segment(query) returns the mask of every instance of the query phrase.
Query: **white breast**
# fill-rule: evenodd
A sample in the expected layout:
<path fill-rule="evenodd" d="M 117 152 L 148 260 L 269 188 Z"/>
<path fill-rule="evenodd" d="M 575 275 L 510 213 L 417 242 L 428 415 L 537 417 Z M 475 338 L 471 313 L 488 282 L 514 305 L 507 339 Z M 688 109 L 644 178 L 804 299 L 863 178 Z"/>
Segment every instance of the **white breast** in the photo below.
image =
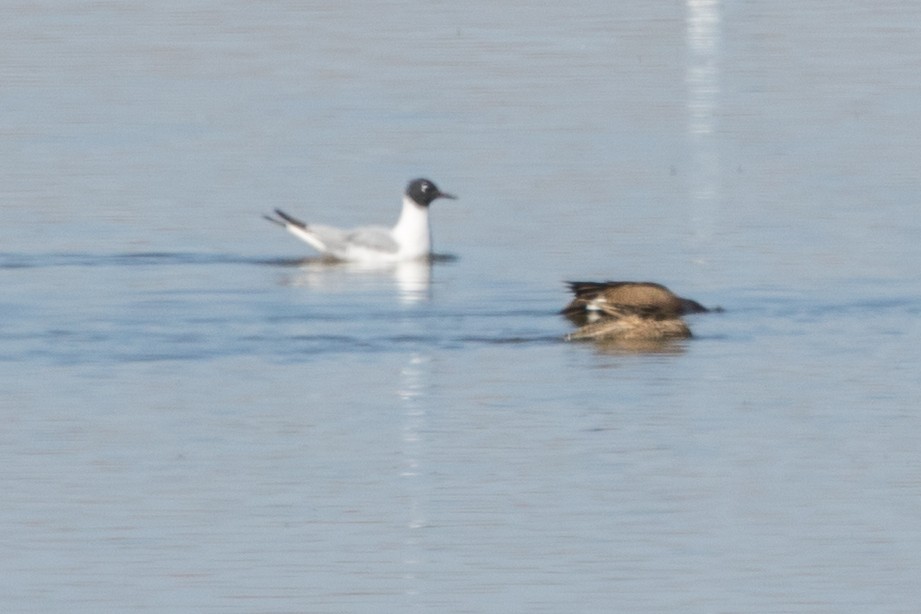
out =
<path fill-rule="evenodd" d="M 428 211 L 427 207 L 420 206 L 407 197 L 403 197 L 403 206 L 399 220 L 392 230 L 392 236 L 399 245 L 398 259 L 410 259 L 428 255 L 431 251 L 431 234 Z"/>

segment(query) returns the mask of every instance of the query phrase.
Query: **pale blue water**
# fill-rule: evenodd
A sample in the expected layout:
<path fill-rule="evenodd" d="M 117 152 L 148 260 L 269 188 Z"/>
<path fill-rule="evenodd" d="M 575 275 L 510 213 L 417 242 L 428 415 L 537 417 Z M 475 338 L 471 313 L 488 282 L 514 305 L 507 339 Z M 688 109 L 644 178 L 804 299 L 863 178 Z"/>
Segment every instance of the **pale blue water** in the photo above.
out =
<path fill-rule="evenodd" d="M 482 612 L 915 612 L 921 604 L 920 326 L 921 306 L 921 126 L 916 119 L 921 92 L 921 9 L 899 3 L 601 2 L 570 3 L 295 3 L 291 2 L 37 3 L 8 6 L 0 23 L 0 280 L 0 545 L 0 607 L 3 611 Z M 571 325 L 559 317 L 567 279 L 652 279 L 725 312 L 688 318 L 696 338 L 658 352 L 619 352 L 560 341 Z M 259 217 L 277 206 L 306 219 L 341 225 L 393 222 L 404 182 L 422 174 L 462 199 L 432 207 L 437 262 L 377 271 L 305 261 L 311 250 Z"/>

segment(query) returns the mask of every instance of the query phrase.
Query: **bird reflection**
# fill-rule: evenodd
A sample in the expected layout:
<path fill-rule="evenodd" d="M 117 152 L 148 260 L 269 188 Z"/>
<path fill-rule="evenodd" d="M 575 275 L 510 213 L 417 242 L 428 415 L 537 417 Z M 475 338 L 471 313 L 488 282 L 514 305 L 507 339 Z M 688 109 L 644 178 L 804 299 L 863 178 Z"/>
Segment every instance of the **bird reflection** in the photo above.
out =
<path fill-rule="evenodd" d="M 363 286 L 372 288 L 377 282 L 385 281 L 389 278 L 393 281 L 401 303 L 412 304 L 428 300 L 430 296 L 432 261 L 427 259 L 390 263 L 370 263 L 337 261 L 321 258 L 311 258 L 301 260 L 278 262 L 295 268 L 294 272 L 287 275 L 282 283 L 289 286 L 304 287 L 330 292 L 341 291 Z"/>
<path fill-rule="evenodd" d="M 426 503 L 428 499 L 424 450 L 426 427 L 426 400 L 430 376 L 430 358 L 414 352 L 400 372 L 398 394 L 403 409 L 402 442 L 402 461 L 400 472 L 404 492 L 408 495 L 409 508 L 407 512 L 403 560 L 407 594 L 417 594 L 418 572 L 424 564 L 424 551 L 419 531 L 427 526 Z"/>
<path fill-rule="evenodd" d="M 706 247 L 714 238 L 722 187 L 721 162 L 715 136 L 720 109 L 720 76 L 722 7 L 720 0 L 686 0 L 686 24 L 687 62 L 685 79 L 687 87 L 687 127 L 691 156 L 689 172 L 690 195 L 692 204 L 692 215 L 693 241 L 698 248 Z"/>

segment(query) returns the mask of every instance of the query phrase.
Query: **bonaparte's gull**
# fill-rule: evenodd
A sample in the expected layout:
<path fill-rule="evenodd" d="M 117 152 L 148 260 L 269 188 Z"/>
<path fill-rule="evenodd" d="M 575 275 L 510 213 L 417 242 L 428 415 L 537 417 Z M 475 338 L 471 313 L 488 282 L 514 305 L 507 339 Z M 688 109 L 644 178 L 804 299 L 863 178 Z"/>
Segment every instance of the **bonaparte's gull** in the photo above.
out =
<path fill-rule="evenodd" d="M 691 332 L 680 316 L 685 314 L 707 312 L 707 308 L 695 301 L 677 296 L 663 285 L 649 282 L 567 282 L 575 298 L 560 312 L 581 327 L 566 337 L 571 340 L 582 339 L 634 341 L 643 340 L 660 340 L 691 337 Z"/>
<path fill-rule="evenodd" d="M 409 182 L 404 193 L 402 210 L 395 227 L 371 226 L 349 229 L 343 229 L 317 224 L 307 224 L 279 210 L 274 210 L 278 217 L 264 216 L 268 220 L 281 226 L 325 255 L 338 260 L 364 262 L 398 262 L 426 258 L 431 254 L 431 234 L 428 209 L 430 204 L 438 198 L 456 199 L 454 195 L 443 192 L 431 181 L 426 179 L 416 179 Z"/>

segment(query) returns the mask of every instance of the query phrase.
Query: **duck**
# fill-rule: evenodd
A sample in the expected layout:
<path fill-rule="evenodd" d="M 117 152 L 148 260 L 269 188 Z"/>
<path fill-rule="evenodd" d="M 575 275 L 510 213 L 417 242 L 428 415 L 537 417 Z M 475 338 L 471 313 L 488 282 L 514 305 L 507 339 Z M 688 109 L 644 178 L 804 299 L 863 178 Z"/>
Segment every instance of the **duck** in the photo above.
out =
<path fill-rule="evenodd" d="M 680 316 L 711 311 L 699 302 L 676 295 L 664 285 L 652 282 L 627 282 L 619 281 L 591 282 L 566 282 L 574 297 L 560 313 L 580 328 L 566 336 L 567 340 L 626 341 L 661 341 L 673 339 L 685 339 L 692 336 L 691 330 Z"/>
<path fill-rule="evenodd" d="M 402 262 L 430 258 L 432 251 L 431 231 L 429 217 L 429 206 L 437 199 L 457 199 L 454 195 L 440 190 L 431 180 L 420 178 L 409 181 L 404 191 L 400 216 L 392 228 L 381 226 L 365 226 L 352 229 L 342 229 L 331 226 L 316 224 L 308 224 L 279 209 L 274 210 L 274 216 L 268 215 L 262 216 L 267 220 L 282 227 L 294 236 L 310 245 L 326 258 L 335 261 L 359 262 L 373 264 Z"/>

